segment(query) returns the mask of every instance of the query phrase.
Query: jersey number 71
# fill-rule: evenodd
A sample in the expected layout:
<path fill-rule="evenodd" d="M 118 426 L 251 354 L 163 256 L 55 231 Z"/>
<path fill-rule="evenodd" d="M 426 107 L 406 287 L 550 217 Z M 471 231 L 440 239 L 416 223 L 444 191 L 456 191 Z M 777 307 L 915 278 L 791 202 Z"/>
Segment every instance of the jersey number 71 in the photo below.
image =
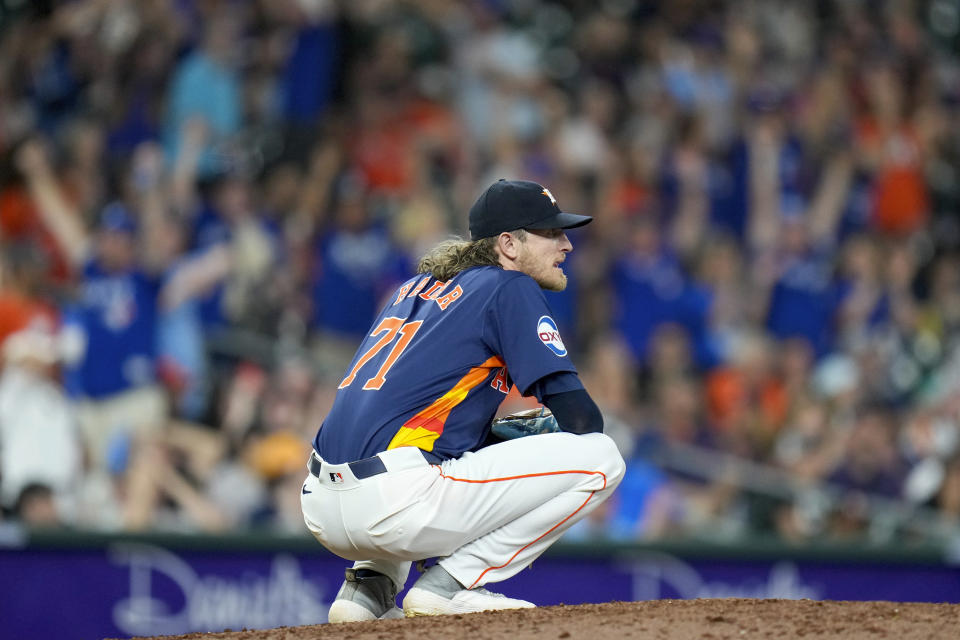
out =
<path fill-rule="evenodd" d="M 384 348 L 399 336 L 375 376 L 367 380 L 362 390 L 379 390 L 385 382 L 387 373 L 407 347 L 422 324 L 422 320 L 404 323 L 405 318 L 391 317 L 385 317 L 370 335 L 375 336 L 384 333 L 382 337 L 359 358 L 352 369 L 339 385 L 337 389 L 343 389 L 353 383 L 359 370 L 379 353 Z"/>

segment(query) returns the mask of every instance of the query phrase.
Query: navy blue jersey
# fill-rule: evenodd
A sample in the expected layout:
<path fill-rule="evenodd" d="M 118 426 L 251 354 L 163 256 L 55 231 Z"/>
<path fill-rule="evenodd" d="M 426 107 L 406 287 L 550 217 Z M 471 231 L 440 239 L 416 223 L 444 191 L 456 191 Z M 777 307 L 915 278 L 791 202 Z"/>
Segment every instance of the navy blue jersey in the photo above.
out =
<path fill-rule="evenodd" d="M 409 262 L 394 244 L 386 228 L 378 225 L 372 225 L 360 231 L 353 232 L 335 230 L 321 237 L 316 250 L 318 272 L 315 279 L 314 296 L 316 313 L 315 322 L 322 329 L 348 335 L 360 336 L 364 334 L 377 313 L 380 302 L 410 272 Z"/>
<path fill-rule="evenodd" d="M 465 270 L 444 284 L 425 274 L 409 280 L 394 293 L 359 348 L 339 388 L 335 401 L 313 443 L 322 458 L 335 464 L 364 458 L 384 450 L 413 445 L 445 459 L 479 448 L 487 436 L 489 424 L 512 383 L 524 394 L 541 378 L 555 372 L 575 372 L 540 287 L 528 275 L 495 267 L 477 267 Z"/>
<path fill-rule="evenodd" d="M 809 249 L 806 254 L 786 258 L 771 292 L 766 322 L 767 329 L 776 338 L 783 339 L 800 336 L 808 340 L 818 356 L 823 356 L 831 350 L 834 337 L 834 317 L 838 304 L 837 285 L 832 281 L 833 259 L 833 247 L 826 245 Z"/>
<path fill-rule="evenodd" d="M 85 267 L 79 307 L 79 318 L 86 337 L 86 352 L 81 362 L 77 364 L 80 392 L 88 396 L 98 398 L 152 382 L 154 378 L 156 327 L 156 301 L 159 281 L 137 270 L 110 273 L 103 270 L 96 261 L 90 261 Z"/>

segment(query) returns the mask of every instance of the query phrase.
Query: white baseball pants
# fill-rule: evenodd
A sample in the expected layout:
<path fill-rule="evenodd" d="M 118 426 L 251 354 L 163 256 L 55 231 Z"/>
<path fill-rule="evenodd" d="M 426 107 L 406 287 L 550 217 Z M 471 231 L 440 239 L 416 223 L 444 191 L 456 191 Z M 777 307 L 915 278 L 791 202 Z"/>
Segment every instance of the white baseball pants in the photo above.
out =
<path fill-rule="evenodd" d="M 469 588 L 507 579 L 529 565 L 569 528 L 609 497 L 621 480 L 626 466 L 613 441 L 604 434 L 549 433 L 507 441 L 430 466 L 416 448 L 406 447 L 379 453 L 387 471 L 358 481 L 347 464 L 333 465 L 323 464 L 319 478 L 308 474 L 301 497 L 304 520 L 317 540 L 336 555 L 355 561 L 354 567 L 372 569 L 390 577 L 400 591 L 406 581 L 412 561 L 435 557 L 454 578 Z"/>

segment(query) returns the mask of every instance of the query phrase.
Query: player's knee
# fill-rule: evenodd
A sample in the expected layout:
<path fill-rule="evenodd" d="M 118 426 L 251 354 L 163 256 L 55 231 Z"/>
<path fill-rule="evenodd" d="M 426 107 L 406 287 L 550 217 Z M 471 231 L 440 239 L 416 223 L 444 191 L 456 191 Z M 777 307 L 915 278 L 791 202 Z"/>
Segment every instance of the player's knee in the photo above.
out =
<path fill-rule="evenodd" d="M 600 433 L 595 433 L 579 436 L 583 441 L 585 451 L 590 455 L 593 466 L 603 472 L 606 479 L 606 488 L 611 489 L 617 486 L 623 478 L 626 466 L 623 458 L 615 442 L 607 435 Z"/>

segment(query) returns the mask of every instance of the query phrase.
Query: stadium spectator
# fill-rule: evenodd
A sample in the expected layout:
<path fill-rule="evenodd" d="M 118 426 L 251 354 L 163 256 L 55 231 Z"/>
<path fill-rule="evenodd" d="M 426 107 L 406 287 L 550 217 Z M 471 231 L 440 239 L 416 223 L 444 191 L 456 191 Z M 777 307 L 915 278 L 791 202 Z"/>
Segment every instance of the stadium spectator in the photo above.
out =
<path fill-rule="evenodd" d="M 100 433 L 93 463 L 79 473 L 76 510 L 66 521 L 106 529 L 165 527 L 214 531 L 254 526 L 294 531 L 295 459 L 318 420 L 378 301 L 409 273 L 409 258 L 447 235 L 465 233 L 457 215 L 476 198 L 476 186 L 503 177 L 549 182 L 569 209 L 597 215 L 576 240 L 566 292 L 548 297 L 568 348 L 587 356 L 584 374 L 630 464 L 622 499 L 582 528 L 582 536 L 651 537 L 695 533 L 711 526 L 804 539 L 827 535 L 863 535 L 881 494 L 912 510 L 900 528 L 923 527 L 932 508 L 948 523 L 958 516 L 956 451 L 941 442 L 960 425 L 960 218 L 957 49 L 929 30 L 929 15 L 871 3 L 697 3 L 679 10 L 669 3 L 549 3 L 310 2 L 302 0 L 18 3 L 0 29 L 0 341 L 45 317 L 66 325 L 63 370 L 47 366 L 19 401 L 26 402 L 40 389 L 77 394 L 63 417 Z M 790 496 L 730 471 L 729 460 L 803 487 Z M 148 393 L 121 419 L 90 419 L 89 407 Z M 653 455 L 663 447 L 702 453 L 712 464 L 684 465 Z M 1 373 L 4 386 L 25 380 L 20 363 Z M 186 453 L 191 444 L 210 453 L 202 471 Z M 195 510 L 211 501 L 221 509 L 208 519 Z M 130 511 L 133 484 L 146 508 Z M 182 431 L 170 417 L 205 423 Z M 131 425 L 150 416 L 149 438 Z M 3 453 L 0 478 L 17 468 Z M 59 503 L 60 484 L 43 479 Z"/>
<path fill-rule="evenodd" d="M 45 504 L 48 497 L 54 513 L 44 517 L 43 523 L 70 522 L 75 514 L 77 478 L 81 475 L 84 452 L 74 410 L 56 376 L 56 368 L 62 356 L 55 327 L 45 317 L 6 337 L 0 348 L 0 484 L 0 506 L 13 511 L 33 524 L 40 521 L 25 512 L 28 503 Z M 47 493 L 34 495 L 27 489 L 34 485 L 42 486 Z M 30 506 L 30 511 L 40 513 L 40 507 Z"/>
<path fill-rule="evenodd" d="M 338 181 L 334 197 L 334 207 L 329 226 L 319 234 L 316 246 L 316 273 L 314 283 L 314 306 L 316 328 L 339 337 L 347 336 L 356 339 L 366 332 L 382 298 L 390 293 L 409 271 L 409 259 L 402 254 L 391 236 L 389 228 L 374 218 L 370 193 L 362 178 L 356 175 L 346 175 Z"/>
<path fill-rule="evenodd" d="M 237 137 L 242 125 L 241 79 L 237 70 L 238 41 L 243 35 L 239 18 L 235 12 L 224 7 L 201 22 L 203 34 L 200 46 L 180 62 L 175 70 L 167 93 L 168 103 L 164 124 L 165 147 L 172 163 L 176 163 L 180 153 L 181 131 L 189 121 L 200 118 L 209 126 L 210 135 L 199 158 L 198 171 L 201 178 L 235 168 L 237 160 Z"/>
<path fill-rule="evenodd" d="M 20 491 L 13 510 L 14 518 L 25 526 L 33 528 L 46 528 L 50 529 L 62 526 L 63 522 L 58 512 L 53 492 L 49 487 L 39 483 L 30 483 Z"/>

